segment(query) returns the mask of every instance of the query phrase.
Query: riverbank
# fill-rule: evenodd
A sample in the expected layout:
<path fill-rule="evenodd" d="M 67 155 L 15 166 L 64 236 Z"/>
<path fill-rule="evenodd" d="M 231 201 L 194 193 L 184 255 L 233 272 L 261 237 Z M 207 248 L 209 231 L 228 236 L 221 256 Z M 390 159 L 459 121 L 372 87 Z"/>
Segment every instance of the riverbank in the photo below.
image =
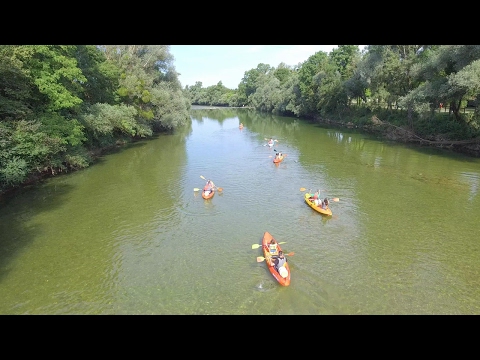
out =
<path fill-rule="evenodd" d="M 83 168 L 76 169 L 70 168 L 67 170 L 63 171 L 59 169 L 50 169 L 50 168 L 43 171 L 31 174 L 26 181 L 21 184 L 11 187 L 6 189 L 0 190 L 0 200 L 2 200 L 5 196 L 9 196 L 14 194 L 19 191 L 29 186 L 34 185 L 48 178 L 65 175 L 83 169 Z M 88 154 L 89 156 L 89 161 L 90 165 L 96 163 L 101 156 L 108 154 L 124 147 L 124 146 L 130 142 L 120 140 L 114 145 L 103 148 L 98 148 L 90 150 Z M 136 140 L 132 140 L 133 143 Z"/>
<path fill-rule="evenodd" d="M 465 140 L 450 140 L 447 136 L 439 134 L 427 137 L 422 137 L 402 126 L 397 126 L 386 121 L 380 120 L 377 116 L 373 115 L 367 124 L 357 124 L 351 121 L 333 120 L 317 116 L 313 120 L 314 122 L 331 126 L 346 128 L 355 128 L 370 134 L 376 135 L 386 140 L 407 143 L 415 144 L 419 146 L 426 146 L 445 149 L 474 157 L 480 157 L 480 138 Z"/>

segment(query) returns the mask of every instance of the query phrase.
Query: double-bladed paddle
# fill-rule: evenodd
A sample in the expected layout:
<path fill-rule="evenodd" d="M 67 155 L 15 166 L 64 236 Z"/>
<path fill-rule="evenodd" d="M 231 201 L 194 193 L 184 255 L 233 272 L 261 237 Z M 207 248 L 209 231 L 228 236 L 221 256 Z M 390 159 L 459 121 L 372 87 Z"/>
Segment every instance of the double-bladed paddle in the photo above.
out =
<path fill-rule="evenodd" d="M 219 187 L 218 188 L 215 184 L 214 187 L 215 188 L 219 191 L 221 191 L 219 192 L 223 191 L 223 188 Z M 207 180 L 204 176 L 200 175 L 200 178 L 204 179 L 202 180 Z M 201 189 L 197 188 L 194 188 L 194 191 L 198 191 Z"/>
<path fill-rule="evenodd" d="M 260 256 L 256 258 L 257 260 L 257 262 L 261 262 L 265 260 L 265 257 L 261 256 Z M 287 254 L 284 253 L 284 255 L 289 256 L 293 256 L 294 254 L 294 252 L 291 252 Z"/>
<path fill-rule="evenodd" d="M 329 199 L 329 201 L 338 202 L 339 202 L 339 198 L 338 197 L 334 197 L 334 198 Z M 306 190 L 307 189 L 303 187 L 299 189 L 301 190 L 299 191 L 303 191 L 302 192 Z M 323 189 L 322 191 L 324 191 Z"/>
<path fill-rule="evenodd" d="M 252 249 L 256 249 L 262 246 L 261 244 L 253 244 L 252 247 Z M 287 242 L 280 242 L 277 244 L 284 244 Z"/>

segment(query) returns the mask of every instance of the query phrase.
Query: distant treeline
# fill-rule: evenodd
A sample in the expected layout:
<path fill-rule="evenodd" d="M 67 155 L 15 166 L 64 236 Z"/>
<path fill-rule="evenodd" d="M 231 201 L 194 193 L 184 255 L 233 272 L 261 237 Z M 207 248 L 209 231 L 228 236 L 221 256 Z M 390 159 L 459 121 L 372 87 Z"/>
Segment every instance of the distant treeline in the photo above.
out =
<path fill-rule="evenodd" d="M 190 101 L 186 98 L 173 65 L 173 58 L 167 45 L 0 45 L 0 191 L 14 187 L 40 175 L 83 168 L 90 164 L 96 151 L 139 138 L 149 137 L 158 132 L 170 131 L 189 122 Z"/>
<path fill-rule="evenodd" d="M 305 118 L 332 118 L 368 122 L 374 115 L 395 123 L 424 136 L 442 133 L 460 140 L 479 136 L 479 111 L 478 102 L 480 94 L 480 45 L 369 45 L 361 53 L 357 45 L 340 45 L 329 53 L 318 51 L 304 62 L 292 67 L 282 63 L 275 67 L 261 63 L 254 69 L 246 71 L 236 90 L 228 89 L 220 82 L 216 85 L 203 88 L 201 82 L 183 89 L 193 104 L 220 106 L 251 106 L 260 111 Z M 473 106 L 472 111 L 465 112 L 466 105 Z M 439 109 L 449 109 L 446 114 Z"/>

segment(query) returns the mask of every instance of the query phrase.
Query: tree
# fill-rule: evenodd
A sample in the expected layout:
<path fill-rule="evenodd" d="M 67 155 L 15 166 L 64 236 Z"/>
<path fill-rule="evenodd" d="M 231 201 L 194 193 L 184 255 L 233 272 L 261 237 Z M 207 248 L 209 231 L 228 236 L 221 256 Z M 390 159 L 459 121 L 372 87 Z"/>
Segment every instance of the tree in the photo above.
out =
<path fill-rule="evenodd" d="M 308 116 L 313 116 L 318 110 L 317 105 L 319 101 L 318 87 L 320 86 L 325 74 L 331 71 L 333 65 L 329 61 L 327 52 L 320 51 L 309 57 L 306 61 L 302 63 L 298 71 L 298 85 L 300 90 L 301 96 L 299 100 L 299 115 Z M 320 72 L 324 75 L 319 75 Z"/>
<path fill-rule="evenodd" d="M 250 95 L 254 94 L 257 88 L 257 80 L 260 75 L 264 73 L 264 75 L 274 69 L 271 66 L 263 63 L 259 63 L 255 69 L 252 69 L 245 72 L 243 77 L 238 87 L 238 91 L 240 92 L 241 96 L 243 95 L 249 102 Z"/>
<path fill-rule="evenodd" d="M 353 75 L 358 62 L 360 58 L 360 51 L 358 45 L 338 45 L 338 47 L 332 50 L 329 54 L 330 58 L 336 66 L 341 76 L 342 81 L 350 79 Z"/>
<path fill-rule="evenodd" d="M 83 91 L 83 85 L 87 80 L 78 66 L 75 56 L 76 46 L 72 45 L 27 45 L 18 47 L 16 53 L 17 58 L 22 61 L 39 92 L 48 98 L 46 109 L 50 111 L 65 110 L 71 109 L 83 103 L 80 95 Z"/>
<path fill-rule="evenodd" d="M 419 87 L 402 98 L 402 104 L 413 104 L 418 109 L 431 109 L 441 102 L 450 104 L 450 110 L 458 122 L 464 122 L 460 112 L 462 102 L 469 98 L 478 98 L 479 94 L 478 85 L 478 66 L 476 62 L 480 59 L 480 45 L 442 45 L 435 48 L 418 66 L 415 73 L 420 83 Z"/>
<path fill-rule="evenodd" d="M 190 103 L 183 92 L 174 67 L 172 63 L 173 57 L 169 52 L 169 46 L 165 45 L 105 45 L 101 47 L 104 51 L 107 59 L 114 62 L 121 70 L 118 93 L 122 102 L 132 106 L 138 111 L 136 117 L 139 125 L 136 129 L 142 129 L 146 126 L 160 130 L 171 130 L 175 127 L 183 125 L 189 120 L 188 110 Z M 136 136 L 145 136 L 146 132 L 140 131 Z M 174 105 L 170 104 L 167 100 L 168 98 Z M 163 105 L 164 109 L 158 109 Z M 170 112 L 179 111 L 175 114 Z"/>

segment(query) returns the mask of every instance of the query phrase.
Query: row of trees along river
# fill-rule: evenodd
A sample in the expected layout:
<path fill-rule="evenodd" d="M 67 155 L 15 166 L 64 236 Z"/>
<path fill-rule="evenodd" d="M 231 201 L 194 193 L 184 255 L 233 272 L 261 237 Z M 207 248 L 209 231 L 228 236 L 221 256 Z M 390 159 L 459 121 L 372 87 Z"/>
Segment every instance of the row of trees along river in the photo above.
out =
<path fill-rule="evenodd" d="M 480 45 L 368 45 L 362 52 L 357 45 L 340 45 L 329 53 L 319 51 L 297 66 L 280 63 L 277 67 L 261 63 L 254 69 L 247 70 L 236 89 L 228 89 L 220 83 L 204 88 L 200 82 L 182 89 L 168 45 L 0 45 L 0 193 L 45 176 L 85 168 L 95 161 L 95 154 L 104 149 L 141 138 L 148 138 L 160 132 L 170 132 L 190 122 L 189 111 L 192 104 L 213 106 L 252 107 L 259 111 L 356 127 L 376 132 L 393 139 L 448 147 L 475 155 L 480 153 L 479 145 Z"/>

